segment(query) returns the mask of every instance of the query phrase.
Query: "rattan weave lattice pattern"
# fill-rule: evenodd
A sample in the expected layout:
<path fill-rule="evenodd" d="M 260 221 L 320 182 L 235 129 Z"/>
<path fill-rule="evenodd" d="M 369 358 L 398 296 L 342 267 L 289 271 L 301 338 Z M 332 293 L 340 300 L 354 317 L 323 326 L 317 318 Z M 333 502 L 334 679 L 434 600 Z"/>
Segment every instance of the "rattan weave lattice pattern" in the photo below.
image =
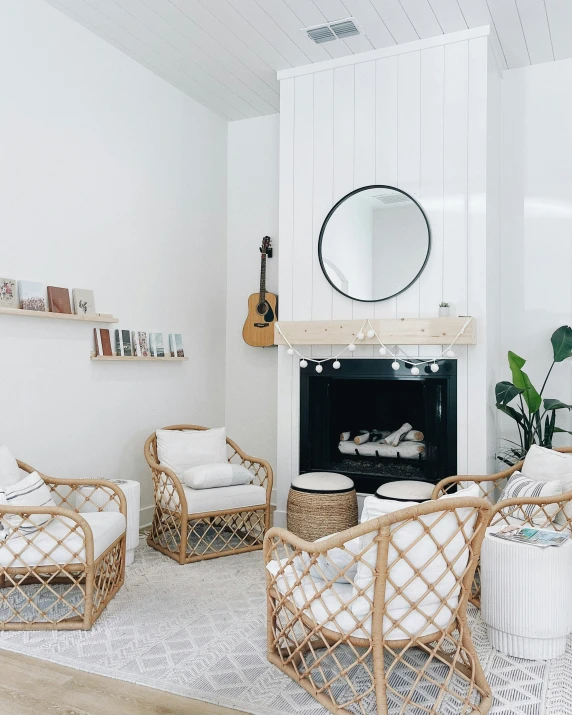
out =
<path fill-rule="evenodd" d="M 189 514 L 186 496 L 181 482 L 172 470 L 161 465 L 158 460 L 156 436 L 154 432 L 147 440 L 144 447 L 145 458 L 151 469 L 153 478 L 155 507 L 153 520 L 148 539 L 149 545 L 183 564 L 201 560 L 262 549 L 264 535 L 270 524 L 270 502 L 273 480 L 272 468 L 267 461 L 246 455 L 231 439 L 227 438 L 228 462 L 240 464 L 250 470 L 254 476 L 253 484 L 261 486 L 266 490 L 266 503 L 253 506 L 194 514 Z M 204 430 L 209 428 L 193 425 L 174 425 L 162 429 L 181 430 Z"/>
<path fill-rule="evenodd" d="M 487 714 L 492 695 L 472 643 L 465 610 L 491 507 L 483 498 L 452 498 L 437 503 L 429 502 L 376 518 L 317 543 L 306 542 L 284 529 L 272 528 L 265 537 L 264 553 L 267 566 L 268 659 L 296 681 L 335 715 L 387 715 L 389 711 L 402 713 L 446 713 L 450 715 Z M 360 536 L 358 554 L 348 544 Z M 360 579 L 360 568 L 370 575 L 366 583 Z M 409 675 L 400 677 L 398 686 L 395 681 L 397 670 Z M 339 552 L 344 552 L 343 566 L 339 565 Z M 349 583 L 339 585 L 342 577 Z"/>
<path fill-rule="evenodd" d="M 526 519 L 521 521 L 523 526 L 549 527 L 557 531 L 572 531 L 572 490 L 557 496 L 537 498 L 532 497 L 507 499 L 498 504 L 497 501 L 512 474 L 523 469 L 524 459 L 512 467 L 492 475 L 462 475 L 452 476 L 444 479 L 436 485 L 431 498 L 436 499 L 445 494 L 452 494 L 460 487 L 475 483 L 479 485 L 482 497 L 488 500 L 493 506 L 489 526 L 509 524 L 514 514 L 519 511 L 519 521 L 522 514 L 521 507 L 528 504 L 537 506 L 528 514 L 524 512 Z M 477 566 L 472 587 L 471 602 L 480 608 L 480 567 Z M 572 453 L 572 447 L 558 447 L 555 451 L 566 453 Z"/>
<path fill-rule="evenodd" d="M 304 539 L 310 541 L 350 528 L 358 523 L 358 515 L 357 498 L 355 490 L 338 493 L 324 493 L 300 491 L 290 488 L 287 505 L 287 524 L 290 531 Z"/>
<path fill-rule="evenodd" d="M 126 504 L 124 495 L 116 485 L 109 481 L 89 479 L 75 480 L 58 479 L 40 474 L 51 491 L 56 507 L 12 507 L 0 506 L 0 521 L 5 515 L 16 514 L 25 519 L 34 514 L 49 514 L 61 529 L 61 535 L 46 552 L 39 544 L 50 523 L 40 526 L 37 531 L 0 542 L 0 547 L 9 560 L 7 565 L 0 566 L 0 630 L 17 630 L 90 629 L 124 582 L 125 566 L 125 533 L 94 559 L 94 538 L 91 528 L 80 512 L 89 505 L 89 511 L 103 511 L 111 506 L 126 516 Z M 99 499 L 105 504 L 95 504 L 89 497 L 97 492 L 83 489 L 86 485 L 98 487 Z M 30 474 L 37 470 L 18 460 L 19 467 Z M 26 555 L 33 551 L 37 555 L 32 564 L 26 563 Z M 100 498 L 105 492 L 108 496 L 107 501 Z M 70 547 L 72 536 L 75 546 Z"/>

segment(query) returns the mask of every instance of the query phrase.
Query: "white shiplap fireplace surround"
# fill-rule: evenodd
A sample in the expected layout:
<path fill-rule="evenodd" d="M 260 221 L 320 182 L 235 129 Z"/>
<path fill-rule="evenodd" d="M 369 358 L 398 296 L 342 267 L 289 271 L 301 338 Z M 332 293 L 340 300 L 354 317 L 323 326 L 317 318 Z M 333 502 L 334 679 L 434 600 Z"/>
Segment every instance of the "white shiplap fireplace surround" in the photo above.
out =
<path fill-rule="evenodd" d="M 500 74 L 489 44 L 489 28 L 479 28 L 285 71 L 281 74 L 279 287 L 281 321 L 355 320 L 369 318 L 435 317 L 441 300 L 451 302 L 453 315 L 474 315 L 477 326 L 477 343 L 455 349 L 458 366 L 457 466 L 459 474 L 486 474 L 493 470 L 496 441 L 495 427 L 494 386 L 498 355 L 499 235 L 499 186 Z M 334 291 L 322 275 L 316 249 L 322 223 L 332 205 L 354 188 L 375 183 L 396 186 L 413 195 L 425 209 L 431 226 L 432 243 L 430 258 L 419 280 L 397 297 L 377 303 L 355 302 Z M 286 500 L 292 476 L 299 472 L 299 363 L 279 345 L 278 368 L 276 525 L 285 525 Z M 410 357 L 438 355 L 442 348 L 428 345 L 406 346 Z M 333 354 L 331 345 L 303 346 L 304 351 L 318 357 Z M 379 359 L 372 345 L 360 345 L 352 357 Z"/>

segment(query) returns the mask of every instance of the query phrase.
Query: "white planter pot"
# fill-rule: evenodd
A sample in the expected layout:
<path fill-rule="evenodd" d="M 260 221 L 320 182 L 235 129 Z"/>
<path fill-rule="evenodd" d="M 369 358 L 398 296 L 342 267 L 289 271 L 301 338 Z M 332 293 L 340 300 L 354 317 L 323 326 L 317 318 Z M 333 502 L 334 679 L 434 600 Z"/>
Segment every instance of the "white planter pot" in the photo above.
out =
<path fill-rule="evenodd" d="M 439 316 L 442 317 L 448 317 L 450 314 L 450 307 L 448 306 L 439 306 Z"/>

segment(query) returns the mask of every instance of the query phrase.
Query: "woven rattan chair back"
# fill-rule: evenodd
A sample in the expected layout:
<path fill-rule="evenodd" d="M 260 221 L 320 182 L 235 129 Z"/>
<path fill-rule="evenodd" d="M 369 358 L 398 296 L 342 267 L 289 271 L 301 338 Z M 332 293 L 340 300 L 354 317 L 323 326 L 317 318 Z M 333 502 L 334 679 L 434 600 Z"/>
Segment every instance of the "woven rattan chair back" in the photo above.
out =
<path fill-rule="evenodd" d="M 273 480 L 272 467 L 265 460 L 247 455 L 234 441 L 227 437 L 228 463 L 241 464 L 253 474 L 253 484 L 266 490 L 264 501 L 259 505 L 199 513 L 190 513 L 184 487 L 174 472 L 160 463 L 158 458 L 156 432 L 145 441 L 144 454 L 152 473 L 155 503 L 153 520 L 147 542 L 152 547 L 177 561 L 181 564 L 262 549 L 264 536 L 270 525 L 270 502 Z M 182 424 L 161 428 L 169 430 L 205 430 L 210 428 L 202 426 Z"/>
<path fill-rule="evenodd" d="M 101 554 L 94 558 L 94 536 L 88 523 L 81 515 L 82 511 L 119 511 L 126 517 L 126 503 L 124 493 L 110 481 L 89 479 L 73 480 L 53 478 L 38 472 L 50 490 L 57 507 L 14 507 L 0 506 L 0 520 L 9 525 L 12 514 L 24 521 L 39 515 L 50 515 L 50 519 L 31 533 L 18 533 L 18 537 L 0 541 L 0 630 L 89 630 L 123 583 L 125 571 L 125 532 Z M 30 474 L 36 470 L 24 462 L 18 461 L 19 468 Z M 51 535 L 46 543 L 46 534 L 52 532 L 57 527 L 57 539 Z"/>
<path fill-rule="evenodd" d="M 572 491 L 549 497 L 520 497 L 497 502 L 510 477 L 523 468 L 524 460 L 509 468 L 492 475 L 458 475 L 445 478 L 434 487 L 432 498 L 436 499 L 446 494 L 453 494 L 459 489 L 473 483 L 479 484 L 482 497 L 491 502 L 492 508 L 489 526 L 500 526 L 514 523 L 515 519 L 524 526 L 546 527 L 559 531 L 572 531 Z M 480 608 L 480 569 L 477 565 L 470 599 L 473 604 Z M 557 447 L 554 451 L 572 455 L 572 447 Z M 522 509 L 527 505 L 531 505 L 531 509 Z"/>
<path fill-rule="evenodd" d="M 466 617 L 466 606 L 491 507 L 486 500 L 473 498 L 452 498 L 404 509 L 363 523 L 320 542 L 306 542 L 283 529 L 271 528 L 265 539 L 268 605 L 268 659 L 300 684 L 333 714 L 385 715 L 392 713 L 487 713 L 491 704 L 491 693 L 473 645 Z"/>

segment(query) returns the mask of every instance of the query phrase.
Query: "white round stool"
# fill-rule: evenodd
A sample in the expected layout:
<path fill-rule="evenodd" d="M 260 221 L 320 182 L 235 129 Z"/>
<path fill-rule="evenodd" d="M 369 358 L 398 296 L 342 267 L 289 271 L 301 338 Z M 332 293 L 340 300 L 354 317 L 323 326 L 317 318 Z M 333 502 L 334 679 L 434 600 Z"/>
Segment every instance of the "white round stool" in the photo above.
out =
<path fill-rule="evenodd" d="M 135 557 L 135 549 L 139 542 L 140 500 L 140 483 L 134 480 L 112 479 L 107 480 L 115 483 L 125 495 L 127 506 L 126 549 L 126 566 L 132 565 Z M 88 486 L 80 488 L 85 496 L 89 496 L 90 501 L 83 506 L 83 511 L 96 511 L 98 506 L 104 506 L 103 511 L 107 511 L 111 510 L 109 503 L 109 495 L 102 489 L 97 487 Z"/>
<path fill-rule="evenodd" d="M 338 473 L 314 472 L 293 477 L 287 503 L 287 525 L 288 529 L 305 540 L 310 541 L 356 526 L 358 517 L 357 499 L 353 479 Z"/>
<path fill-rule="evenodd" d="M 379 498 L 399 501 L 416 502 L 421 503 L 431 499 L 432 493 L 435 485 L 427 482 L 415 480 L 400 480 L 385 483 L 378 488 L 375 495 Z"/>
<path fill-rule="evenodd" d="M 509 655 L 532 660 L 543 660 L 557 657 L 565 652 L 567 635 L 572 631 L 572 604 L 569 599 L 572 589 L 572 539 L 559 547 L 542 548 L 520 543 L 511 543 L 494 537 L 487 533 L 483 542 L 481 554 L 481 614 L 488 627 L 489 641 L 494 648 Z"/>

